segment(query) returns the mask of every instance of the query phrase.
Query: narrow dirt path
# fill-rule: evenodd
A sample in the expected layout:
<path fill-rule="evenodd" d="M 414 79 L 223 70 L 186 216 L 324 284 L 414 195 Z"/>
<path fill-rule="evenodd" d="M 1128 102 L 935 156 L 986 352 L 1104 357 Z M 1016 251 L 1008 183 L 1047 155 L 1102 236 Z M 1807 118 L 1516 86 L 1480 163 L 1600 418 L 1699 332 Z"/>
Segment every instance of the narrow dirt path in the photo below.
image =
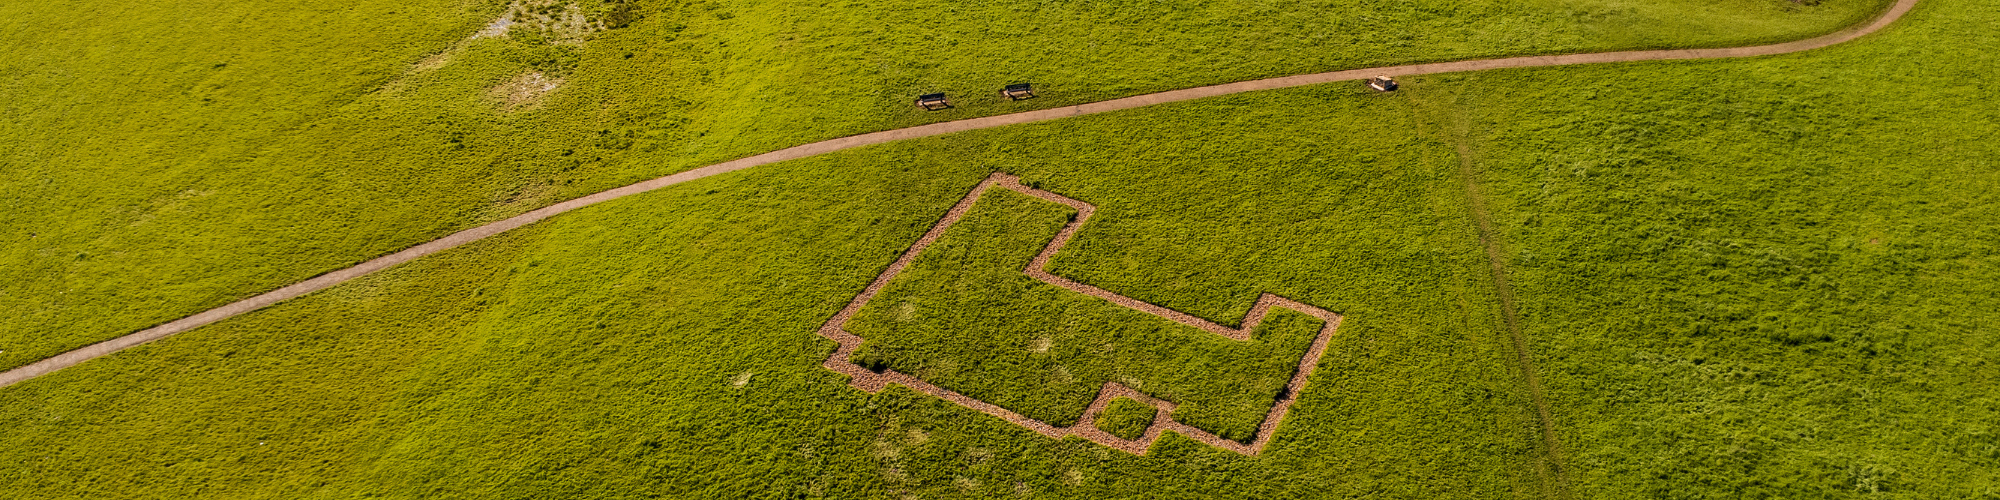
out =
<path fill-rule="evenodd" d="M 1403 76 L 1499 69 L 1624 62 L 1730 58 L 1785 54 L 1840 44 L 1880 30 L 1905 15 L 1919 0 L 1899 0 L 1873 21 L 1813 39 L 1750 47 L 1640 51 L 1522 57 L 1378 67 L 1238 82 L 1156 93 L 1085 104 L 932 124 L 844 137 L 797 146 L 678 173 L 588 195 L 467 230 L 281 288 L 154 327 L 64 353 L 0 373 L 0 388 L 80 363 L 324 289 L 376 271 L 501 233 L 576 209 L 685 182 L 772 163 L 814 156 L 857 147 L 959 132 L 1058 119 L 1231 94 L 1363 79 L 1377 75 Z"/>
<path fill-rule="evenodd" d="M 996 173 L 981 182 L 849 303 L 818 330 L 819 334 L 840 344 L 822 365 L 827 369 L 851 376 L 850 385 L 868 392 L 880 392 L 891 382 L 1006 420 L 1052 438 L 1074 435 L 1129 453 L 1143 454 L 1164 431 L 1169 430 L 1203 443 L 1247 455 L 1256 455 L 1266 446 L 1320 360 L 1342 317 L 1333 312 L 1269 293 L 1262 293 L 1236 329 L 1188 314 L 1057 276 L 1045 270 L 1049 263 L 1096 211 L 1093 205 L 1021 184 L 1016 176 Z M 844 330 L 845 323 L 915 260 L 925 250 L 968 213 L 986 191 L 996 188 L 1007 189 L 1073 208 L 1078 212 L 1026 267 L 1024 273 L 1038 280 L 1239 341 L 1248 341 L 1273 307 L 1287 308 L 1319 319 L 1324 323 L 1283 391 L 1249 443 L 1229 440 L 1172 419 L 1175 403 L 1155 398 L 1118 383 L 1106 383 L 1078 423 L 1070 427 L 1058 427 L 892 370 L 873 372 L 849 360 L 865 340 Z M 1156 408 L 1156 418 L 1139 439 L 1129 441 L 1096 428 L 1095 419 L 1118 397 L 1127 397 Z"/>

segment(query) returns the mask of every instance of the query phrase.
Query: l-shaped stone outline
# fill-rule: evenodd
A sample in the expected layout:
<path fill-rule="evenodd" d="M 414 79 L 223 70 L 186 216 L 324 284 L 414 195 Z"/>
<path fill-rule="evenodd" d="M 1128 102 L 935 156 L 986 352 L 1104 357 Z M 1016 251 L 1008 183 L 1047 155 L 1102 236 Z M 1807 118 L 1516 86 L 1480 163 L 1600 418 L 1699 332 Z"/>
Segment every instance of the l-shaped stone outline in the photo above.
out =
<path fill-rule="evenodd" d="M 818 334 L 840 345 L 823 363 L 824 368 L 850 376 L 850 385 L 867 392 L 879 392 L 892 383 L 1006 420 L 1053 439 L 1073 435 L 1119 450 L 1143 455 L 1166 430 L 1203 443 L 1246 455 L 1257 455 L 1265 448 L 1314 371 L 1343 317 L 1330 311 L 1270 293 L 1261 294 L 1237 329 L 1191 315 L 1049 273 L 1045 268 L 1095 212 L 1095 206 L 1020 183 L 1018 177 L 997 172 L 981 182 L 858 294 L 852 301 L 818 329 Z M 923 252 L 969 212 L 986 191 L 996 188 L 1007 189 L 1073 208 L 1078 213 L 1029 263 L 1024 273 L 1043 282 L 1236 340 L 1249 341 L 1272 307 L 1281 307 L 1319 318 L 1323 323 L 1283 392 L 1266 415 L 1249 443 L 1230 440 L 1174 420 L 1172 414 L 1177 405 L 1114 382 L 1107 382 L 1075 426 L 1058 427 L 936 385 L 889 368 L 877 373 L 850 361 L 865 339 L 844 330 L 843 326 Z M 1156 417 L 1140 438 L 1128 440 L 1096 428 L 1095 421 L 1117 397 L 1127 397 L 1156 408 Z"/>

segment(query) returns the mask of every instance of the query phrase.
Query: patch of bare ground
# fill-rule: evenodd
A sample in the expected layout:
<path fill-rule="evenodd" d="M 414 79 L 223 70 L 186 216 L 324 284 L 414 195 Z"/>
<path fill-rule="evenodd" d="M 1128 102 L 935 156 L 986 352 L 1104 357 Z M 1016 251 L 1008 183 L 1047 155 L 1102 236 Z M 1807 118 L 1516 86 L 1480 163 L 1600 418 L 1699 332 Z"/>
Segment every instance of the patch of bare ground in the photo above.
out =
<path fill-rule="evenodd" d="M 466 40 L 484 38 L 495 38 L 504 36 L 515 22 L 515 16 L 510 5 L 510 10 L 501 15 L 477 32 L 476 32 Z"/>
<path fill-rule="evenodd" d="M 543 97 L 559 88 L 565 81 L 561 78 L 550 78 L 538 71 L 530 71 L 488 90 L 489 97 L 499 101 L 503 110 L 511 112 L 530 108 L 540 103 Z"/>
<path fill-rule="evenodd" d="M 453 51 L 445 51 L 425 58 L 412 65 L 408 73 L 411 74 L 418 74 L 433 71 L 446 65 L 452 61 Z"/>
<path fill-rule="evenodd" d="M 516 30 L 531 31 L 538 38 L 549 43 L 568 45 L 582 45 L 599 32 L 610 29 L 629 21 L 630 15 L 627 10 L 613 10 L 608 17 L 591 16 L 574 1 L 545 0 L 523 0 L 510 3 L 504 12 L 477 31 L 447 48 L 415 62 L 401 75 L 384 86 L 382 90 L 393 92 L 403 89 L 410 77 L 439 69 L 447 65 L 470 44 L 479 39 L 507 37 Z"/>

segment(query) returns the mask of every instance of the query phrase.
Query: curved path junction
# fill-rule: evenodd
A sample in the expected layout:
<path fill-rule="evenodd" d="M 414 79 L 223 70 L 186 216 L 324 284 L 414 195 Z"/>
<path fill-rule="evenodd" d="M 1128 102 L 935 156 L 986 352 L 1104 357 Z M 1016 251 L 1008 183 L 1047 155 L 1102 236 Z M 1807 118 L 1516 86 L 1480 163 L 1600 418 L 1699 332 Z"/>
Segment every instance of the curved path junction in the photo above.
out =
<path fill-rule="evenodd" d="M 1051 120 L 1240 93 L 1363 79 L 1378 75 L 1405 76 L 1501 69 L 1627 62 L 1735 58 L 1784 54 L 1837 45 L 1878 31 L 1906 15 L 1919 0 L 1897 0 L 1889 9 L 1869 22 L 1815 38 L 1768 45 L 1728 48 L 1655 50 L 1518 57 L 1377 67 L 1262 79 L 1155 93 L 1084 104 L 931 124 L 820 141 L 686 171 L 588 195 L 470 229 L 284 287 L 131 334 L 94 344 L 0 373 L 1 388 L 93 359 L 249 312 L 352 280 L 381 270 L 584 207 L 690 181 L 767 164 L 825 154 L 858 147 L 967 131 Z"/>

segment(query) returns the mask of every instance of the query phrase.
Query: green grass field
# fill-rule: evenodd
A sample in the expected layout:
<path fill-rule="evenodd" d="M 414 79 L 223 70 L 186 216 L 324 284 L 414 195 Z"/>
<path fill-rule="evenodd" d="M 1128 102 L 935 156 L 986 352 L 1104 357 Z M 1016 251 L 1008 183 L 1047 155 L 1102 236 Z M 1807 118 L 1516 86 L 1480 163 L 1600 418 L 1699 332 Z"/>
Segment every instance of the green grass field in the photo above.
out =
<path fill-rule="evenodd" d="M 56 3 L 14 2 L 0 7 L 0 46 L 17 55 L 0 62 L 0 204 L 10 214 L 0 224 L 0 309 L 16 312 L 0 318 L 0 366 L 11 367 L 199 311 L 485 222 L 601 189 L 804 142 L 915 124 L 1253 78 L 1413 61 L 1619 48 L 1722 45 L 1804 37 L 1853 22 L 1880 7 L 1880 0 L 1831 0 L 1811 6 L 1764 0 L 1636 2 L 1628 0 L 1540 0 L 1532 2 L 1256 3 L 1143 2 L 942 4 L 917 0 L 825 4 L 802 2 L 591 0 L 591 11 L 629 4 L 636 20 L 579 45 L 553 44 L 540 35 L 466 40 L 506 8 L 496 0 L 409 3 L 378 0 L 301 5 L 179 0 L 136 6 L 97 0 Z M 563 80 L 561 88 L 526 107 L 503 106 L 489 91 L 532 70 Z M 953 92 L 960 108 L 926 114 L 908 105 L 911 95 L 931 91 Z M 1045 97 L 1019 103 L 1002 102 L 992 91 L 1013 80 L 1037 82 Z"/>
<path fill-rule="evenodd" d="M 1991 87 L 1994 6 L 1960 0 L 1929 0 L 1889 31 L 1832 49 L 1759 59 L 1549 68 L 1410 78 L 1398 94 L 1371 94 L 1346 84 L 1240 95 L 871 147 L 716 177 L 579 211 L 319 293 L 1 390 L 0 498 L 280 497 L 1261 498 L 2000 498 L 1999 334 L 1994 333 L 2000 238 Z M 1000 170 L 1100 209 L 1051 267 L 1053 273 L 1226 324 L 1242 317 L 1258 293 L 1274 292 L 1347 315 L 1327 357 L 1264 456 L 1247 457 L 1169 436 L 1143 457 L 1072 439 L 1058 441 L 910 390 L 862 393 L 819 365 L 833 346 L 812 333 L 983 177 Z M 143 260 L 132 236 L 168 230 L 87 215 L 11 250 L 23 263 L 0 299 L 33 306 L 5 335 L 86 342 L 455 228 L 593 189 L 816 137 L 937 119 L 916 113 L 801 119 L 833 108 L 784 108 L 808 128 L 779 130 L 720 118 L 771 106 L 718 83 L 706 101 L 680 94 L 713 137 L 593 149 L 560 138 L 584 97 L 592 86 L 592 54 L 667 25 L 657 14 L 584 47 L 570 84 L 535 111 L 493 116 L 474 74 L 514 75 L 511 42 L 478 42 L 400 97 L 355 96 L 375 114 L 453 95 L 498 126 L 461 135 L 464 150 L 506 159 L 395 184 L 416 162 L 394 153 L 420 125 L 358 112 L 278 134 L 272 154 L 347 160 L 289 164 L 261 187 L 228 195 L 268 201 L 260 237 L 317 233 L 315 249 L 247 255 L 223 205 L 191 200 L 150 220 L 200 221 L 210 245 L 167 244 Z M 1163 388 L 1217 401 L 1244 396 L 1170 377 L 1228 352 L 1176 353 L 1168 364 L 1089 352 L 983 353 L 942 334 L 972 326 L 974 342 L 1032 345 L 1035 333 L 1093 342 L 1125 331 L 1148 339 L 1190 334 L 1059 294 L 1039 294 L 1018 269 L 1065 215 L 1060 207 L 1005 196 L 986 202 L 855 321 L 883 362 L 1060 419 L 1082 405 L 1061 387 L 1007 387 L 1053 362 L 1088 387 L 1120 370 L 1158 370 Z M 1498 249 L 1554 420 L 1555 446 L 1545 442 L 1491 274 L 1485 244 Z M 87 179 L 44 174 L 49 183 L 14 202 L 27 220 L 71 221 L 31 196 L 63 192 L 75 207 L 119 206 L 121 193 L 79 194 Z M 1034 331 L 984 317 L 921 314 L 1001 305 L 1024 317 L 1073 316 L 1127 330 Z M 570 183 L 503 202 L 449 180 L 460 175 L 499 187 L 529 179 L 571 157 Z M 714 26 L 798 10 L 700 5 L 680 9 L 681 43 Z M 315 178 L 375 186 L 310 206 L 260 196 Z M 247 163 L 183 164 L 134 183 L 135 194 L 182 175 L 224 180 Z M 128 287 L 176 276 L 195 283 L 134 303 Z M 1221 404 L 1209 424 L 1224 432 L 1260 411 Z M 68 304 L 43 293 L 121 275 Z M 1686 44 L 1721 43 L 1684 24 L 1654 23 Z M 323 216 L 385 200 L 408 202 L 361 219 Z M 1682 5 L 1623 9 L 1699 24 Z M 1072 63 L 1079 80 L 1137 75 Z M 942 370 L 989 359 L 1013 363 L 993 372 Z M 54 143 L 1 141 L 11 159 Z M 497 7 L 465 7 L 460 36 Z M 1419 7 L 1382 23 L 1445 19 Z M 219 261 L 262 271 L 210 278 Z M 1453 10 L 1518 17 L 1521 6 Z M 1106 430 L 1143 428 L 1129 410 Z M 137 260 L 177 271 L 139 277 Z M 1489 243 L 1475 229 L 1482 214 L 1497 230 Z M 903 89 L 877 89 L 888 112 Z"/>
<path fill-rule="evenodd" d="M 1560 428 L 1571 443 L 1574 480 L 1596 496 L 1777 498 L 1781 497 L 2000 498 L 2000 330 L 2000 179 L 1994 133 L 2000 109 L 1985 104 L 1998 63 L 1986 46 L 2000 41 L 1987 28 L 2000 13 L 1991 3 L 1948 1 L 1925 2 L 1899 25 L 1875 39 L 1801 55 L 1753 60 L 1510 71 L 1436 79 L 1441 92 L 1415 91 L 1465 125 L 1475 164 L 1492 197 L 1520 294 L 1524 329 L 1543 361 Z"/>
<path fill-rule="evenodd" d="M 1535 425 L 1498 330 L 1448 144 L 1374 124 L 1411 122 L 1407 103 L 1342 87 L 1287 92 L 1288 97 L 1325 103 L 1314 107 L 1277 106 L 1250 96 L 863 149 L 699 182 L 582 212 L 383 275 L 10 388 L 4 394 L 11 457 L 10 489 L 44 495 L 122 496 L 167 491 L 145 477 L 176 475 L 191 489 L 219 494 L 423 496 L 445 491 L 477 496 L 598 495 L 730 496 L 758 491 L 774 496 L 1002 495 L 1019 489 L 1043 497 L 1249 493 L 1488 497 L 1540 491 Z M 1349 315 L 1321 369 L 1266 454 L 1253 459 L 1171 436 L 1143 459 L 1079 440 L 1057 441 L 904 389 L 869 396 L 818 366 L 833 346 L 811 333 L 992 168 L 1011 171 L 1056 192 L 1095 203 L 1100 211 L 1051 271 L 1214 319 L 1240 318 L 1257 292 L 1275 292 Z M 71 393 L 61 387 L 112 383 L 161 384 L 162 391 Z M 1289 146 L 1292 155 L 1243 155 L 1258 144 Z M 1158 244 L 1124 244 L 1133 235 L 1162 235 Z M 149 358 L 172 351 L 195 357 L 160 363 Z M 1152 271 L 1119 271 L 1134 260 L 1153 263 Z M 258 478 L 235 474 L 245 465 L 270 472 Z M 130 467 L 93 468 L 109 459 Z"/>

